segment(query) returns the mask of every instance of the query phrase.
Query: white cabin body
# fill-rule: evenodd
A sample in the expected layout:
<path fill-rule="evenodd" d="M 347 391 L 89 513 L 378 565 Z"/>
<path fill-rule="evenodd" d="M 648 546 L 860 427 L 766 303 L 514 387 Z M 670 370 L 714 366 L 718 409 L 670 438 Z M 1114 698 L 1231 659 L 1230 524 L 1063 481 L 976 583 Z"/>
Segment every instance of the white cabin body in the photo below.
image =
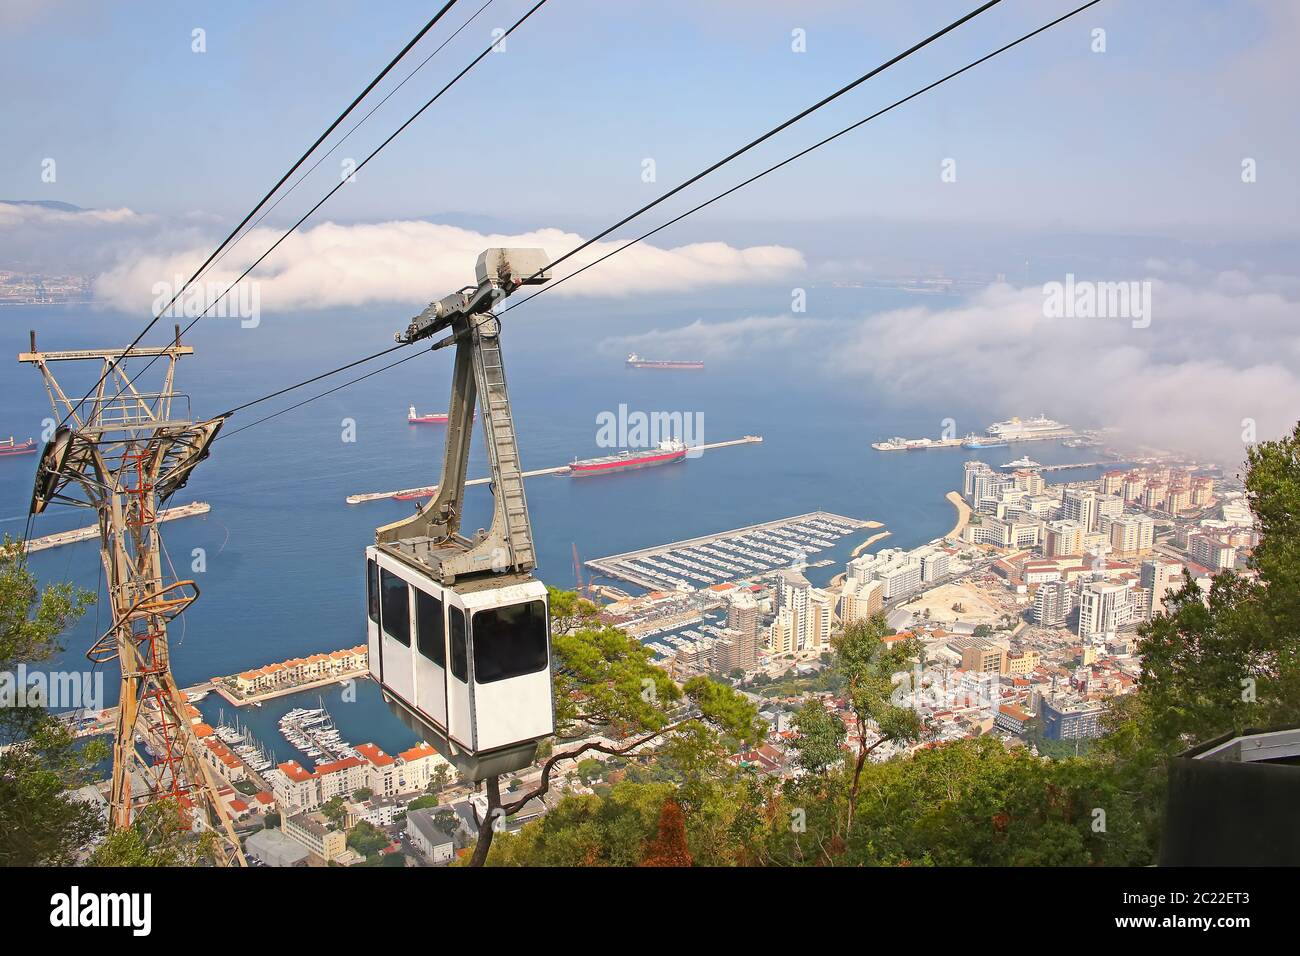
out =
<path fill-rule="evenodd" d="M 493 577 L 446 586 L 402 560 L 374 546 L 367 548 L 367 616 L 369 671 L 388 699 L 417 723 L 434 729 L 434 745 L 444 736 L 454 751 L 445 756 L 468 756 L 473 777 L 481 766 L 491 773 L 493 752 L 529 750 L 529 761 L 536 742 L 554 732 L 547 591 L 543 583 L 526 576 Z"/>

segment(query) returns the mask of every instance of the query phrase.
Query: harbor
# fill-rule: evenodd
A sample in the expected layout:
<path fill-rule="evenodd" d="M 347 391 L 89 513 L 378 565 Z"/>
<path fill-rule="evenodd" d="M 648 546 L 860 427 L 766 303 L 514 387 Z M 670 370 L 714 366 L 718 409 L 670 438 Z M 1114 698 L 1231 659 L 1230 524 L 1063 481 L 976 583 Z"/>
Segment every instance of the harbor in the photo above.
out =
<path fill-rule="evenodd" d="M 281 733 L 291 746 L 318 765 L 361 756 L 359 752 L 343 739 L 333 718 L 322 702 L 318 701 L 318 708 L 294 708 L 281 717 L 278 725 Z"/>
<path fill-rule="evenodd" d="M 968 434 L 962 438 L 909 438 L 897 437 L 872 443 L 872 448 L 879 451 L 905 451 L 960 447 L 972 450 L 1001 447 L 1018 442 L 1060 440 L 1074 448 L 1093 444 L 1096 440 L 1091 432 L 1076 433 L 1071 427 L 1055 420 L 1040 415 L 1026 420 L 1016 417 L 989 425 L 984 435 Z"/>
<path fill-rule="evenodd" d="M 653 590 L 692 591 L 722 583 L 764 574 L 797 564 L 806 564 L 810 556 L 836 546 L 843 537 L 865 529 L 877 529 L 883 526 L 878 522 L 851 518 L 819 511 L 587 561 L 586 566 L 604 575 Z"/>
<path fill-rule="evenodd" d="M 431 485 L 392 491 L 365 493 L 350 495 L 345 499 L 347 504 L 352 505 L 387 499 L 407 500 L 431 497 L 437 493 L 438 485 Z M 740 438 L 719 442 L 702 444 L 689 448 L 686 458 L 692 457 L 695 453 L 748 444 L 761 443 L 764 439 L 758 435 L 747 435 Z M 553 467 L 521 472 L 524 478 L 529 478 L 550 475 L 567 475 L 572 471 L 568 464 Z M 483 485 L 488 483 L 490 479 L 483 477 L 466 480 L 465 485 Z"/>

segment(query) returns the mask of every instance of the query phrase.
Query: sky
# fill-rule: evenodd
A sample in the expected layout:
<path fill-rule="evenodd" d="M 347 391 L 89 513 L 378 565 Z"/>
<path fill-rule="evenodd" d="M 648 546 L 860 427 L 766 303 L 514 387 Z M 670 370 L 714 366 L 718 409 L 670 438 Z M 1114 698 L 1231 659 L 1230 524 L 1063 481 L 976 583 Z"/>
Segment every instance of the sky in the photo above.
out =
<path fill-rule="evenodd" d="M 707 348 L 779 327 L 810 345 L 832 330 L 832 364 L 844 374 L 926 379 L 954 358 L 1034 370 L 988 384 L 1012 404 L 1061 381 L 1044 343 L 1041 284 L 1067 274 L 1154 282 L 1157 319 L 1152 328 L 1070 326 L 1070 359 L 1104 371 L 1060 405 L 1115 395 L 1115 416 L 1184 404 L 1190 388 L 1212 403 L 1246 396 L 1266 431 L 1284 427 L 1300 405 L 1296 327 L 1300 128 L 1292 99 L 1300 77 L 1300 4 L 1283 0 L 1105 0 L 1088 11 L 734 195 L 556 291 L 557 298 L 716 297 L 718 291 L 769 285 L 786 307 L 738 307 L 718 328 L 648 326 L 611 331 L 611 343 L 650 334 Z M 459 283 L 476 249 L 504 241 L 567 248 L 977 5 L 973 0 L 693 0 L 551 0 L 350 182 L 258 271 L 263 302 L 302 311 L 385 302 L 420 303 Z M 0 268 L 88 271 L 102 306 L 138 313 L 154 300 L 154 285 L 193 268 L 439 5 L 434 3 L 202 2 L 6 0 L 0 12 L 0 200 L 55 200 L 88 212 L 0 204 Z M 648 228 L 1077 5 L 1057 0 L 1007 0 L 668 202 L 640 227 Z M 215 278 L 232 277 L 339 178 L 529 6 L 524 0 L 495 0 L 338 148 L 222 264 Z M 790 286 L 939 273 L 991 283 L 966 302 L 920 303 L 904 313 L 796 317 L 788 309 Z M 462 0 L 376 94 L 381 95 L 483 4 Z M 1195 413 L 1186 408 L 1163 420 L 1177 438 L 1198 441 Z"/>

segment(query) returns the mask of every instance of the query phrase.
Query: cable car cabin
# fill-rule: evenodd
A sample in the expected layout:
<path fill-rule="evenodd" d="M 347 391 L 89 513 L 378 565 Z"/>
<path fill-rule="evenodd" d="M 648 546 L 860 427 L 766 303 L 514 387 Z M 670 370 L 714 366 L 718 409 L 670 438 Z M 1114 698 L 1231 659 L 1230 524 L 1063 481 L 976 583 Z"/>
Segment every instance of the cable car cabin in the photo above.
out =
<path fill-rule="evenodd" d="M 367 547 L 368 667 L 393 712 L 473 780 L 524 768 L 534 761 L 538 741 L 554 732 L 547 591 L 544 585 L 527 574 L 498 574 L 485 579 L 462 579 L 450 586 L 436 582 L 427 572 L 381 548 Z"/>

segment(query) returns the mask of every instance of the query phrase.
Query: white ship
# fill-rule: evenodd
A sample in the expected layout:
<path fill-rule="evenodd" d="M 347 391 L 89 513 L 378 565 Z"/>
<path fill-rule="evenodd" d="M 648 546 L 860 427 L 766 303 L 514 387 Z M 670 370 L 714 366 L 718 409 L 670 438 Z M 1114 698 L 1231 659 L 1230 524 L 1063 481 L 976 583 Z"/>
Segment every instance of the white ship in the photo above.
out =
<path fill-rule="evenodd" d="M 987 434 L 991 437 L 1007 441 L 1022 440 L 1036 438 L 1044 438 L 1072 433 L 1069 426 L 1041 415 L 1026 420 L 1015 417 L 1007 421 L 994 423 L 987 427 Z"/>
<path fill-rule="evenodd" d="M 1001 467 L 1006 470 L 1034 469 L 1042 467 L 1040 463 L 1026 456 L 1022 456 L 1021 458 L 1005 463 Z"/>

